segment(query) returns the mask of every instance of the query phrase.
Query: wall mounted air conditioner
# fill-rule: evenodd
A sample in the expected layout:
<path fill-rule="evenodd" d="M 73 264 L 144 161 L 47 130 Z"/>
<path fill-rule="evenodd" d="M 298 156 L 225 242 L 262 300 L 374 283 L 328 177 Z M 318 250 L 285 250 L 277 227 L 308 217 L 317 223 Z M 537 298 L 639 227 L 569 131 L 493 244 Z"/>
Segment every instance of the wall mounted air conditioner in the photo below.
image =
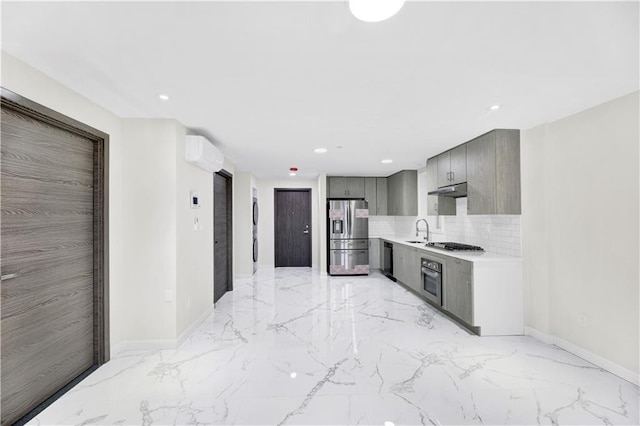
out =
<path fill-rule="evenodd" d="M 223 168 L 224 158 L 223 153 L 208 140 L 205 137 L 196 135 L 186 135 L 186 150 L 185 157 L 186 161 L 194 164 L 209 172 L 215 172 L 219 171 Z"/>

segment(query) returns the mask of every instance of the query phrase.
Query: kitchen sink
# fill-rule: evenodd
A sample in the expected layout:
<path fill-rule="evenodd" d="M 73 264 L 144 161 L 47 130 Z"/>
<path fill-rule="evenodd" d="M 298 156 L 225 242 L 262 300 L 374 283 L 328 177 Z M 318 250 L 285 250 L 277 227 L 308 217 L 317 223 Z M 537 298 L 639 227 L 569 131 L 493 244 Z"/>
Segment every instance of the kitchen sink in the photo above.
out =
<path fill-rule="evenodd" d="M 405 241 L 408 243 L 412 243 L 416 244 L 425 243 L 425 241 L 414 240 Z"/>

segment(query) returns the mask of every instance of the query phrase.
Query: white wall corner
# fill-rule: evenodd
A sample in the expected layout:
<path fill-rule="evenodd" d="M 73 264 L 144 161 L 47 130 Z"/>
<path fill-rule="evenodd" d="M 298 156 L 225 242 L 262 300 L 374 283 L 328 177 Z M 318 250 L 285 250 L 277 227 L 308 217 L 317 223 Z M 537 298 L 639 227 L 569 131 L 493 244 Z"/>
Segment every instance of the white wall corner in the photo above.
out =
<path fill-rule="evenodd" d="M 544 333 L 532 327 L 525 327 L 525 335 L 531 336 L 540 341 L 547 344 L 555 345 L 609 372 L 637 386 L 640 386 L 640 374 L 626 368 L 614 362 L 604 358 L 590 351 L 565 340 L 554 335 Z"/>

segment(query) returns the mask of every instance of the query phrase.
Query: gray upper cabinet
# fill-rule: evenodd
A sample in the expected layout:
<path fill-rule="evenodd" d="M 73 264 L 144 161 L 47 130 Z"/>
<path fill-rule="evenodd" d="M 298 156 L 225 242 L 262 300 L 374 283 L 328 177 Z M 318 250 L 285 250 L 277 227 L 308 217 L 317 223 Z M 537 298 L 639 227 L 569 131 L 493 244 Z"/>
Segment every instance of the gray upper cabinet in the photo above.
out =
<path fill-rule="evenodd" d="M 417 170 L 404 170 L 388 177 L 388 195 L 387 212 L 389 215 L 410 216 L 416 216 L 418 211 L 417 194 Z"/>
<path fill-rule="evenodd" d="M 380 215 L 387 215 L 387 205 L 388 201 L 387 192 L 387 178 L 373 177 L 364 177 L 365 189 L 365 198 L 368 202 L 369 213 L 371 216 Z"/>
<path fill-rule="evenodd" d="M 455 199 L 447 197 L 441 197 L 434 195 L 427 195 L 427 215 L 431 216 L 438 215 L 456 215 L 456 204 Z M 434 157 L 427 160 L 426 166 L 427 180 L 427 192 L 428 192 L 438 189 L 438 157 Z"/>
<path fill-rule="evenodd" d="M 473 327 L 473 263 L 458 259 L 449 258 L 446 263 L 445 267 L 444 284 L 444 305 L 445 309 L 469 325 Z"/>
<path fill-rule="evenodd" d="M 451 150 L 441 154 L 436 157 L 437 161 L 437 179 L 438 187 L 442 187 L 465 182 L 467 181 L 467 162 L 466 143 Z"/>
<path fill-rule="evenodd" d="M 377 183 L 375 177 L 364 177 L 365 193 L 365 199 L 368 203 L 369 215 L 377 215 L 378 210 L 377 193 Z"/>
<path fill-rule="evenodd" d="M 468 214 L 521 214 L 520 174 L 520 155 L 519 130 L 494 130 L 479 137 L 467 143 L 467 170 Z"/>
<path fill-rule="evenodd" d="M 363 177 L 327 177 L 328 189 L 327 193 L 329 198 L 365 198 L 365 182 Z"/>
<path fill-rule="evenodd" d="M 378 178 L 376 180 L 376 194 L 377 202 L 375 215 L 388 215 L 388 182 L 386 177 Z"/>

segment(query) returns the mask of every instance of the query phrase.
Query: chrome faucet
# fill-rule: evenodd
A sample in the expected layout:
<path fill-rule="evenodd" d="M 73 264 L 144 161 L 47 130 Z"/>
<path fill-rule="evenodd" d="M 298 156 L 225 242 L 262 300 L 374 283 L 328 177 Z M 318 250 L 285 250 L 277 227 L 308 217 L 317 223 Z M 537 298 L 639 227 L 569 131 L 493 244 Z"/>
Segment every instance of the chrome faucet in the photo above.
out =
<path fill-rule="evenodd" d="M 426 219 L 422 218 L 423 219 L 418 219 L 416 222 L 416 237 L 418 237 L 420 231 L 426 231 L 426 236 L 424 237 L 425 241 L 429 242 L 429 225 Z M 426 225 L 426 229 L 419 229 L 418 225 L 420 221 L 424 221 L 425 225 Z"/>

